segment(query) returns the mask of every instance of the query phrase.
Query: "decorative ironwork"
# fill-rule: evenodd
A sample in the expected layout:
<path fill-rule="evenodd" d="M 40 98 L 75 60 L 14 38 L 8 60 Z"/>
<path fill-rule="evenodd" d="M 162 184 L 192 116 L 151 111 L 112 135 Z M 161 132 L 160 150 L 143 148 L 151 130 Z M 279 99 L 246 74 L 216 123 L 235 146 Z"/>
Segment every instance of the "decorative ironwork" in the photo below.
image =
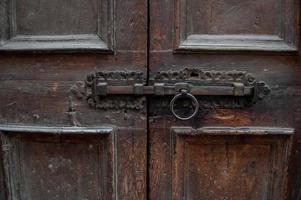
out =
<path fill-rule="evenodd" d="M 211 70 L 207 71 L 196 68 L 185 68 L 181 70 L 175 70 L 161 71 L 154 75 L 154 80 L 157 81 L 207 81 L 228 82 L 240 82 L 245 84 L 246 85 L 251 85 L 255 83 L 256 81 L 255 77 L 252 74 L 245 71 L 239 71 L 235 70 L 229 71 L 221 71 Z"/>
<path fill-rule="evenodd" d="M 206 82 L 213 82 L 219 85 L 222 85 L 231 82 L 242 83 L 246 86 L 254 87 L 253 91 L 252 98 L 229 97 L 221 98 L 209 98 L 212 100 L 203 102 L 203 106 L 208 107 L 214 108 L 218 107 L 231 108 L 239 108 L 249 106 L 258 101 L 264 99 L 271 91 L 270 87 L 263 81 L 257 81 L 254 75 L 248 72 L 235 70 L 229 71 L 204 70 L 197 68 L 191 68 L 187 67 L 181 70 L 170 70 L 157 72 L 154 76 L 154 81 L 173 81 L 194 81 L 198 83 L 203 81 Z"/>
<path fill-rule="evenodd" d="M 239 108 L 249 106 L 263 98 L 270 93 L 270 88 L 265 82 L 256 80 L 253 74 L 243 71 L 213 71 L 215 70 L 207 71 L 195 68 L 184 68 L 183 70 L 173 71 L 172 70 L 159 72 L 152 77 L 155 77 L 149 81 L 153 84 L 144 87 L 145 76 L 142 72 L 130 71 L 103 71 L 88 75 L 85 81 L 76 83 L 70 90 L 79 100 L 85 98 L 90 106 L 99 109 L 123 109 L 142 110 L 145 106 L 145 95 L 163 96 L 168 95 L 173 95 L 177 94 L 179 87 L 183 87 L 188 90 L 191 94 L 196 95 L 200 104 L 200 108 L 214 108 L 218 107 L 229 108 Z"/>
<path fill-rule="evenodd" d="M 90 107 L 101 110 L 113 110 L 124 109 L 137 110 L 141 110 L 144 108 L 145 104 L 145 98 L 143 97 L 128 97 L 130 96 L 124 97 L 126 96 L 118 97 L 102 97 L 102 99 L 96 103 L 94 99 L 92 97 L 91 87 L 84 87 L 84 82 L 80 83 L 76 83 L 76 84 L 72 86 L 70 90 L 72 94 L 80 100 L 85 99 Z"/>
<path fill-rule="evenodd" d="M 104 71 L 95 72 L 94 74 L 91 74 L 87 76 L 87 81 L 90 82 L 96 78 L 96 79 L 106 81 L 117 81 L 115 80 L 122 81 L 129 81 L 142 82 L 146 80 L 144 75 L 143 72 L 126 70 L 122 71 L 108 71 L 104 70 Z"/>

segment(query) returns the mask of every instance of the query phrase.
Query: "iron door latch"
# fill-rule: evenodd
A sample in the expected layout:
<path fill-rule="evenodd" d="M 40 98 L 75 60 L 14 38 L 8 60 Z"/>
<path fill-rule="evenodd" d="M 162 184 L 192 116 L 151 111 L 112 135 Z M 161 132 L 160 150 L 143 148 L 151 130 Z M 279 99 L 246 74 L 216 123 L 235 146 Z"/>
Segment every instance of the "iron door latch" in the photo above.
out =
<path fill-rule="evenodd" d="M 193 76 L 193 78 L 185 77 L 179 80 L 177 78 L 173 79 L 171 75 L 170 80 L 154 79 L 152 85 L 145 85 L 143 80 L 133 72 L 123 72 L 122 76 L 116 72 L 102 72 L 94 74 L 88 76 L 85 82 L 85 87 L 89 94 L 87 94 L 87 99 L 95 105 L 101 102 L 103 97 L 115 95 L 153 96 L 174 96 L 170 102 L 170 109 L 174 116 L 182 120 L 188 120 L 195 116 L 198 111 L 200 106 L 196 96 L 212 96 L 216 97 L 220 96 L 233 97 L 244 97 L 249 99 L 253 103 L 263 98 L 270 93 L 270 88 L 264 81 L 256 81 L 253 76 L 244 72 L 235 71 L 236 73 L 230 72 L 235 75 L 240 74 L 241 78 L 235 79 L 228 75 L 226 77 L 222 76 L 217 80 L 211 77 L 211 80 L 205 78 L 200 76 L 199 77 Z M 189 98 L 194 106 L 194 111 L 190 116 L 182 117 L 175 113 L 174 108 L 174 103 L 180 98 Z M 218 74 L 227 74 L 227 72 L 218 72 Z M 204 72 L 198 69 L 199 74 L 202 73 L 207 74 Z M 247 81 L 243 77 L 247 77 Z M 213 73 L 217 71 L 210 71 Z"/>

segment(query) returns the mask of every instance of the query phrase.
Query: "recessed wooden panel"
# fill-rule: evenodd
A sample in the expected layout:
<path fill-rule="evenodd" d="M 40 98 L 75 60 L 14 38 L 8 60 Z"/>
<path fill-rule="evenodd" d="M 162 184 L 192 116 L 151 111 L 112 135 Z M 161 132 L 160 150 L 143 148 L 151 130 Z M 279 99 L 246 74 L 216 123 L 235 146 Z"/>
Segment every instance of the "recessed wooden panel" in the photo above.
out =
<path fill-rule="evenodd" d="M 296 8 L 297 2 L 294 0 L 269 0 L 265 1 L 257 0 L 226 1 L 210 0 L 176 0 L 176 39 L 175 37 L 176 50 L 235 50 L 286 51 L 296 51 L 297 30 L 295 26 L 298 18 Z"/>
<path fill-rule="evenodd" d="M 184 155 L 185 153 L 184 170 L 184 176 L 187 181 L 184 188 L 186 195 L 186 199 L 194 199 L 194 197 L 207 197 L 207 199 L 218 199 L 222 196 L 226 199 L 248 199 L 267 199 L 266 197 L 268 189 L 269 171 L 269 165 L 270 145 L 232 144 L 207 144 L 189 143 L 185 148 Z"/>
<path fill-rule="evenodd" d="M 172 133 L 174 147 L 172 160 L 173 164 L 173 176 L 172 189 L 174 199 L 221 199 L 244 200 L 280 200 L 285 199 L 286 191 L 286 169 L 288 160 L 289 144 L 289 137 L 285 131 L 281 134 L 278 133 L 264 134 L 256 132 L 256 130 L 238 134 L 232 130 L 228 129 L 224 129 L 224 131 L 211 129 L 207 132 L 202 130 L 188 133 L 187 129 L 175 128 Z"/>
<path fill-rule="evenodd" d="M 8 199 L 15 199 L 29 200 L 50 199 L 93 199 L 97 200 L 102 199 L 106 200 L 115 198 L 114 185 L 114 146 L 114 133 L 102 132 L 101 131 L 97 134 L 75 134 L 71 132 L 68 134 L 32 133 L 9 133 L 3 135 L 3 145 L 5 152 L 4 156 L 5 163 L 7 182 L 9 190 Z"/>
<path fill-rule="evenodd" d="M 74 0 L 56 0 L 52 1 L 42 0 L 8 0 L 5 8 L 6 20 L 4 17 L 1 24 L 9 24 L 3 27 L 9 33 L 7 37 L 3 31 L 1 37 L 2 43 L 0 50 L 102 50 L 106 51 L 112 48 L 112 27 L 113 22 L 112 11 L 112 2 L 107 0 L 90 0 L 86 1 Z"/>
<path fill-rule="evenodd" d="M 15 20 L 16 26 L 16 33 L 22 35 L 53 35 L 76 34 L 86 34 L 97 33 L 97 26 L 98 12 L 97 8 L 98 0 L 85 0 L 87 1 L 75 0 L 70 1 L 62 0 L 54 0 L 50 1 L 46 0 L 15 0 L 15 10 L 16 16 Z"/>

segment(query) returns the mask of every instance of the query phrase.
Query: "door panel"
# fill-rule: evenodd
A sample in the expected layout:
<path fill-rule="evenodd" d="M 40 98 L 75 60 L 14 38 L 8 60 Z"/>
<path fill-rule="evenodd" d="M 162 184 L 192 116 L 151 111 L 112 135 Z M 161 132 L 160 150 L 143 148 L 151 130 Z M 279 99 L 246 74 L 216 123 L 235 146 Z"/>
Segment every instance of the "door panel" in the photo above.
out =
<path fill-rule="evenodd" d="M 4 134 L 3 141 L 3 146 L 7 147 L 5 151 L 6 174 L 9 185 L 8 199 L 26 199 L 31 200 L 44 198 L 49 200 L 54 198 L 61 199 L 71 198 L 74 199 L 113 199 L 116 195 L 116 191 L 113 192 L 114 186 L 115 169 L 116 152 L 113 133 L 109 133 L 106 135 L 83 136 L 79 135 L 59 136 L 45 134 L 42 136 L 38 133 L 25 135 L 12 133 L 10 134 Z"/>
<path fill-rule="evenodd" d="M 107 51 L 112 49 L 114 31 L 112 26 L 114 23 L 112 14 L 113 12 L 113 2 L 105 0 L 94 0 L 84 3 L 80 1 L 44 1 L 28 0 L 22 1 L 8 0 L 3 3 L 3 10 L 7 15 L 1 19 L 4 26 L 2 38 L 3 42 L 0 49 L 8 51 L 13 50 L 31 50 L 35 51 L 44 50 L 98 50 Z"/>
<path fill-rule="evenodd" d="M 15 126 L 7 125 L 1 127 L 1 144 L 3 153 L 4 174 L 2 178 L 5 183 L 6 190 L 1 191 L 1 198 L 6 199 L 49 199 L 120 199 L 144 199 L 146 196 L 145 190 L 146 166 L 146 142 L 145 137 L 146 133 L 145 129 L 132 129 L 105 127 L 91 127 L 87 128 L 79 127 L 48 127 L 26 126 Z"/>
<path fill-rule="evenodd" d="M 117 72 L 121 74 L 135 72 L 139 74 L 141 83 L 145 83 L 147 74 L 147 1 L 95 0 L 84 1 L 72 0 L 53 1 L 35 0 L 5 0 L 0 2 L 0 118 L 2 142 L 7 142 L 8 135 L 14 135 L 12 141 L 16 143 L 11 151 L 3 151 L 1 156 L 0 189 L 0 199 L 42 199 L 54 199 L 146 199 L 146 145 L 147 141 L 146 120 L 146 102 L 144 97 L 109 98 L 103 99 L 103 105 L 96 107 L 89 97 L 85 90 L 85 83 L 91 73 L 106 72 L 105 80 L 111 83 L 118 82 L 121 76 L 111 76 L 111 72 Z M 115 140 L 111 140 L 112 136 L 104 137 L 100 135 L 90 136 L 84 129 L 94 127 L 113 127 Z M 48 128 L 55 129 L 76 127 L 81 136 L 74 133 L 64 137 L 43 130 Z M 21 180 L 3 179 L 11 172 L 15 173 L 17 166 L 23 166 L 21 189 L 15 182 Z M 13 159 L 12 153 L 20 150 L 20 155 L 13 155 L 21 160 L 11 160 L 7 166 L 4 161 L 8 157 Z M 8 134 L 5 130 L 7 125 L 12 125 L 16 130 Z M 58 169 L 49 170 L 49 164 L 56 165 Z M 125 83 L 130 85 L 133 81 L 130 77 Z M 89 148 L 90 144 L 96 145 L 100 148 Z M 27 130 L 28 125 L 37 131 Z M 2 168 L 9 168 L 2 175 Z M 34 175 L 32 169 L 36 170 Z"/>
<path fill-rule="evenodd" d="M 175 50 L 189 51 L 214 50 L 218 50 L 269 51 L 296 51 L 297 39 L 297 22 L 298 12 L 296 12 L 295 3 L 298 1 L 292 0 L 280 0 L 258 1 L 230 1 L 224 2 L 208 0 L 175 0 L 175 33 L 174 37 L 175 41 Z"/>
<path fill-rule="evenodd" d="M 294 131 L 291 129 L 274 129 L 276 130 L 261 128 L 203 128 L 198 130 L 186 128 L 177 128 L 173 127 L 171 131 L 171 143 L 173 148 L 172 155 L 172 193 L 174 199 L 237 199 L 241 200 L 256 199 L 284 199 L 286 192 L 286 168 L 288 160 L 290 145 L 290 135 Z M 267 132 L 261 136 L 260 132 Z M 236 131 L 241 134 L 235 134 Z"/>
<path fill-rule="evenodd" d="M 221 199 L 225 198 L 234 199 L 300 199 L 301 195 L 301 174 L 298 170 L 301 164 L 298 154 L 301 147 L 298 142 L 300 125 L 299 121 L 300 89 L 300 74 L 298 53 L 299 45 L 299 1 L 246 1 L 166 0 L 168 1 L 150 0 L 150 33 L 149 72 L 150 82 L 175 82 L 179 81 L 197 84 L 204 81 L 213 82 L 245 80 L 241 74 L 252 74 L 258 80 L 264 81 L 271 87 L 271 93 L 264 99 L 251 106 L 245 104 L 246 98 L 205 96 L 197 97 L 200 104 L 199 112 L 193 119 L 182 121 L 175 118 L 169 108 L 171 98 L 150 97 L 149 110 L 149 128 L 150 160 L 149 177 L 150 199 Z M 273 134 L 261 137 L 243 133 L 239 136 L 213 135 L 208 136 L 195 135 L 180 137 L 172 141 L 171 127 L 188 127 L 199 130 L 203 127 L 233 127 L 246 126 L 252 128 L 286 127 L 295 129 L 294 143 L 290 162 L 285 152 L 289 147 L 289 138 L 280 136 L 274 137 Z M 285 161 L 280 164 L 285 166 L 277 171 L 282 177 L 271 181 L 270 172 L 271 167 L 266 163 L 271 163 L 273 152 L 280 155 Z M 250 185 L 245 185 L 241 182 L 244 168 L 249 162 L 255 164 L 251 171 L 253 179 L 245 177 Z M 286 185 L 286 169 L 290 165 L 288 177 L 288 192 L 277 190 L 265 185 L 269 183 Z M 227 177 L 230 183 L 228 185 L 224 174 L 219 175 L 228 160 L 231 164 L 228 169 L 236 169 Z M 207 159 L 216 161 L 221 165 L 216 165 L 204 162 L 202 154 L 209 151 Z M 271 149 L 261 143 L 267 141 L 284 144 Z M 185 102 L 176 106 L 180 113 L 184 113 L 189 107 Z M 221 143 L 211 148 L 201 144 L 215 141 Z M 185 138 L 200 145 L 184 145 Z M 211 177 L 205 178 L 203 171 L 210 168 Z M 234 141 L 236 145 L 226 148 L 227 140 Z M 174 167 L 183 171 L 170 171 Z M 260 181 L 256 186 L 252 187 L 252 183 Z M 244 155 L 244 151 L 248 152 L 248 156 Z M 228 152 L 229 157 L 223 156 Z M 231 73 L 230 77 L 224 75 Z M 187 158 L 184 163 L 180 161 Z"/>

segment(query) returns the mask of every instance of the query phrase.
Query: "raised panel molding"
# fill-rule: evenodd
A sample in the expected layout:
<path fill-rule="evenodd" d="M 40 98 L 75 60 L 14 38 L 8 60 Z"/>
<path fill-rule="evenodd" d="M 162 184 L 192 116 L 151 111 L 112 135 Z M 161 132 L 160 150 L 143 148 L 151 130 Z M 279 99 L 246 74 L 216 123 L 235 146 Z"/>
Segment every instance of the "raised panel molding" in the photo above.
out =
<path fill-rule="evenodd" d="M 171 132 L 172 156 L 172 199 L 184 200 L 187 199 L 242 199 L 240 200 L 264 199 L 269 200 L 286 199 L 287 175 L 287 170 L 291 145 L 291 136 L 295 131 L 290 128 L 245 127 L 206 127 L 198 129 L 194 129 L 189 127 L 172 127 Z"/>
<path fill-rule="evenodd" d="M 1 7 L 0 14 L 0 51 L 73 51 L 85 51 L 112 52 L 114 47 L 113 40 L 114 42 L 114 21 L 113 12 L 114 2 L 110 0 L 91 0 L 82 5 L 82 1 L 75 0 L 72 4 L 65 1 L 57 1 L 31 0 L 30 2 L 14 0 L 5 0 L 0 3 Z"/>
<path fill-rule="evenodd" d="M 175 0 L 175 15 L 174 48 L 175 52 L 183 52 L 222 51 L 253 51 L 288 52 L 296 52 L 298 41 L 298 7 L 299 2 L 296 0 L 271 0 L 265 1 L 257 0 L 253 1 L 249 0 L 237 1 L 198 0 L 197 0 Z"/>
<path fill-rule="evenodd" d="M 8 199 L 40 199 L 42 195 L 46 199 L 51 199 L 55 198 L 60 199 L 116 199 L 117 196 L 116 183 L 117 172 L 116 167 L 116 142 L 115 129 L 108 127 L 93 127 L 89 128 L 81 127 L 40 127 L 18 126 L 2 126 L 0 127 L 5 173 L 5 175 Z"/>

